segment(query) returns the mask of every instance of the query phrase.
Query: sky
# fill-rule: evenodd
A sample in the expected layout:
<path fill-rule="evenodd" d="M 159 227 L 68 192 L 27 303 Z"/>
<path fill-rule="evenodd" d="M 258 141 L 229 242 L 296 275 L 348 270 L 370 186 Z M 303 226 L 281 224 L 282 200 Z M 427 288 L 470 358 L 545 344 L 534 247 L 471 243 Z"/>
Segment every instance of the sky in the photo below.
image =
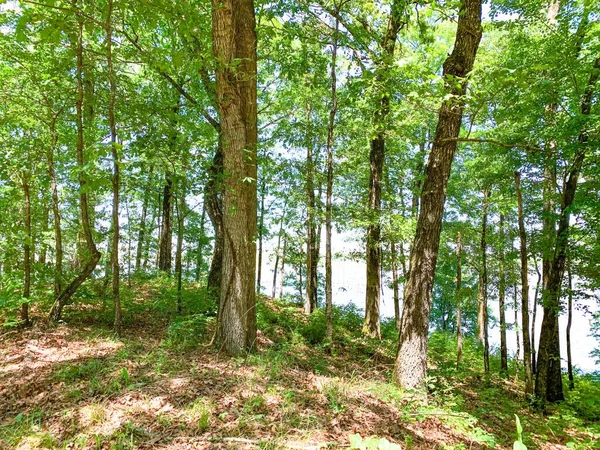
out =
<path fill-rule="evenodd" d="M 343 259 L 337 259 L 332 262 L 333 281 L 333 303 L 340 306 L 352 303 L 364 310 L 366 282 L 366 261 L 355 261 Z M 598 344 L 594 338 L 590 337 L 591 328 L 590 317 L 574 308 L 573 321 L 571 330 L 572 358 L 574 367 L 585 372 L 600 371 L 600 366 L 596 365 L 593 358 L 588 355 Z M 266 243 L 263 257 L 262 278 L 263 293 L 270 295 L 273 275 L 275 241 Z M 339 253 L 344 254 L 358 250 L 362 236 L 346 234 L 335 234 L 332 238 L 332 248 L 333 254 Z M 382 298 L 381 312 L 384 317 L 394 317 L 393 295 L 392 290 L 384 286 Z M 568 317 L 564 314 L 559 318 L 561 338 L 561 356 L 563 360 L 562 366 L 566 371 L 566 342 L 565 331 Z M 489 341 L 492 348 L 500 346 L 500 331 L 498 326 L 489 328 Z M 507 344 L 509 355 L 514 355 L 516 351 L 516 336 L 514 331 L 508 330 L 507 335 Z M 538 307 L 536 322 L 536 346 L 539 341 L 543 311 Z M 489 306 L 493 312 L 494 316 L 498 317 L 498 299 L 489 298 Z M 588 300 L 586 304 L 593 311 L 598 311 L 598 304 L 593 300 Z M 530 299 L 533 298 L 536 281 L 533 277 L 530 281 Z M 514 319 L 513 310 L 507 310 L 507 322 L 511 324 Z M 298 294 L 292 287 L 286 289 L 286 294 Z M 321 248 L 321 255 L 325 254 L 324 248 Z M 325 242 L 324 235 L 320 242 Z M 321 256 L 321 264 L 325 260 Z"/>

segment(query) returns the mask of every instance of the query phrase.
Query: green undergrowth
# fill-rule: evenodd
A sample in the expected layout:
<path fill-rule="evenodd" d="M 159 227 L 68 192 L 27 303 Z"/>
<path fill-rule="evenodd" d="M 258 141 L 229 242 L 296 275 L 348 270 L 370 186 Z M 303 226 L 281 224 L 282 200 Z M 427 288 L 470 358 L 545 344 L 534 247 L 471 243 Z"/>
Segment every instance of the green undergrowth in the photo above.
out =
<path fill-rule="evenodd" d="M 167 278 L 133 283 L 125 303 L 129 325 L 120 341 L 115 338 L 107 325 L 107 316 L 82 306 L 68 311 L 68 326 L 75 340 L 106 351 L 57 363 L 41 379 L 41 389 L 58 394 L 59 402 L 28 406 L 7 415 L 0 421 L 0 448 L 137 448 L 168 443 L 170 439 L 239 438 L 260 442 L 257 448 L 284 448 L 290 436 L 301 440 L 326 435 L 335 437 L 329 448 L 378 448 L 427 449 L 512 448 L 515 439 L 515 414 L 521 419 L 523 445 L 532 450 L 547 445 L 578 449 L 600 448 L 600 384 L 594 375 L 577 375 L 573 392 L 566 389 L 566 400 L 542 414 L 530 407 L 523 394 L 522 375 L 517 378 L 512 360 L 507 374 L 500 374 L 499 355 L 492 351 L 490 375 L 484 375 L 481 351 L 474 337 L 465 336 L 462 363 L 457 367 L 455 335 L 447 332 L 434 332 L 429 339 L 429 373 L 422 390 L 406 393 L 392 382 L 397 333 L 392 319 L 382 321 L 383 341 L 362 337 L 363 312 L 352 305 L 334 308 L 334 342 L 325 340 L 325 316 L 320 310 L 307 317 L 297 303 L 261 298 L 257 305 L 258 349 L 239 358 L 225 358 L 209 346 L 215 327 L 216 306 L 199 286 L 186 289 L 181 296 L 182 314 L 177 314 L 177 295 L 174 283 Z"/>

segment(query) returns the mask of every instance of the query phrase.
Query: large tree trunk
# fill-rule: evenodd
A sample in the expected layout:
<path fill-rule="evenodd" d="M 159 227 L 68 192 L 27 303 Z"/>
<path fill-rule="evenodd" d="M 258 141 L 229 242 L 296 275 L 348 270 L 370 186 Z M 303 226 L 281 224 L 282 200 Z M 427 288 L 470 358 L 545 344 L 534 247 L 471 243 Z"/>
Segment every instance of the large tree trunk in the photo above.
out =
<path fill-rule="evenodd" d="M 533 394 L 533 383 L 532 378 L 530 338 L 529 333 L 529 304 L 528 297 L 529 293 L 528 272 L 528 258 L 525 226 L 524 221 L 523 205 L 520 176 L 518 170 L 515 174 L 515 178 L 518 212 L 518 221 L 520 244 L 521 272 L 521 304 L 522 320 L 521 325 L 523 336 L 523 353 L 524 365 L 525 387 L 525 392 L 527 396 Z"/>
<path fill-rule="evenodd" d="M 385 120 L 389 113 L 390 95 L 386 88 L 388 83 L 386 78 L 393 60 L 398 32 L 404 24 L 404 0 L 393 0 L 386 32 L 381 43 L 382 57 L 376 64 L 376 77 L 381 88 L 376 94 L 378 98 L 378 107 L 373 116 L 373 124 L 375 136 L 370 142 L 370 167 L 369 200 L 370 223 L 367 229 L 366 240 L 366 298 L 365 317 L 363 329 L 364 334 L 373 338 L 381 339 L 380 320 L 381 264 L 381 199 L 383 172 L 385 157 Z"/>
<path fill-rule="evenodd" d="M 499 235 L 500 240 L 499 249 L 499 311 L 500 333 L 500 345 L 501 373 L 506 374 L 508 373 L 508 358 L 507 351 L 506 328 L 505 308 L 506 286 L 505 257 L 505 250 L 504 246 L 506 245 L 504 222 L 504 215 L 500 213 Z"/>
<path fill-rule="evenodd" d="M 253 0 L 212 0 L 213 51 L 217 64 L 216 75 L 218 108 L 220 120 L 223 151 L 223 171 L 226 175 L 223 181 L 223 230 L 224 238 L 221 293 L 217 332 L 218 344 L 229 354 L 236 355 L 253 348 L 256 337 L 256 247 L 255 238 L 257 226 L 257 147 L 256 30 Z"/>
<path fill-rule="evenodd" d="M 536 396 L 541 399 L 552 402 L 564 399 L 562 384 L 558 319 L 560 311 L 560 290 L 564 274 L 566 259 L 569 231 L 570 209 L 575 197 L 578 180 L 588 148 L 589 137 L 585 125 L 578 138 L 578 147 L 571 163 L 563 186 L 560 213 L 556 234 L 554 254 L 547 276 L 544 277 L 543 300 L 544 311 L 539 346 L 535 392 Z M 581 116 L 589 116 L 591 111 L 591 102 L 600 74 L 600 56 L 595 61 L 583 97 L 580 108 Z"/>
<path fill-rule="evenodd" d="M 77 94 L 76 103 L 76 117 L 77 139 L 76 147 L 78 172 L 80 217 L 88 252 L 88 259 L 80 273 L 56 298 L 49 315 L 50 319 L 54 321 L 59 321 L 64 307 L 79 287 L 93 272 L 102 254 L 97 250 L 92 233 L 92 223 L 90 219 L 88 202 L 87 183 L 85 172 L 85 161 L 84 152 L 85 148 L 84 139 L 83 100 L 84 96 L 83 75 L 83 18 L 78 17 L 78 25 L 77 40 L 74 45 L 77 62 L 76 67 Z"/>
<path fill-rule="evenodd" d="M 335 120 L 337 109 L 337 88 L 336 67 L 338 44 L 338 38 L 339 20 L 337 17 L 338 9 L 336 15 L 331 58 L 331 104 L 329 118 L 327 141 L 327 169 L 325 223 L 326 231 L 326 250 L 325 273 L 325 304 L 326 326 L 326 341 L 331 343 L 333 338 L 333 319 L 332 256 L 332 213 L 333 179 L 334 163 L 333 156 Z"/>
<path fill-rule="evenodd" d="M 462 322 L 462 295 L 461 291 L 462 287 L 462 236 L 460 232 L 457 233 L 456 254 L 457 271 L 456 274 L 456 289 L 455 293 L 456 311 L 456 324 L 457 346 L 457 368 L 462 364 L 463 358 L 463 345 Z"/>
<path fill-rule="evenodd" d="M 478 340 L 483 349 L 484 369 L 485 373 L 489 375 L 489 356 L 488 321 L 488 284 L 487 261 L 487 240 L 486 236 L 487 228 L 487 213 L 490 193 L 488 188 L 485 188 L 483 193 L 482 216 L 482 225 L 480 246 L 481 256 L 481 267 L 479 273 L 478 313 Z"/>
<path fill-rule="evenodd" d="M 447 82 L 447 90 L 451 97 L 443 101 L 439 113 L 439 117 L 434 141 L 425 170 L 417 227 L 411 253 L 410 270 L 405 289 L 404 302 L 398 350 L 395 368 L 395 381 L 404 388 L 413 388 L 418 386 L 426 376 L 427 368 L 427 342 L 434 274 L 438 255 L 442 218 L 448 181 L 452 162 L 457 146 L 457 138 L 461 127 L 464 97 L 467 87 L 466 77 L 472 69 L 482 33 L 481 22 L 481 0 L 463 0 L 460 9 L 455 44 L 451 54 L 444 63 L 444 76 Z"/>
<path fill-rule="evenodd" d="M 315 170 L 311 134 L 311 116 L 312 110 L 309 104 L 306 108 L 306 118 L 307 122 L 306 131 L 306 147 L 307 151 L 306 162 L 306 181 L 305 185 L 307 198 L 307 241 L 306 264 L 307 269 L 306 278 L 306 298 L 304 308 L 306 314 L 311 314 L 318 306 L 318 255 L 319 251 L 318 246 L 318 237 L 316 220 L 317 210 L 315 197 L 314 174 Z"/>

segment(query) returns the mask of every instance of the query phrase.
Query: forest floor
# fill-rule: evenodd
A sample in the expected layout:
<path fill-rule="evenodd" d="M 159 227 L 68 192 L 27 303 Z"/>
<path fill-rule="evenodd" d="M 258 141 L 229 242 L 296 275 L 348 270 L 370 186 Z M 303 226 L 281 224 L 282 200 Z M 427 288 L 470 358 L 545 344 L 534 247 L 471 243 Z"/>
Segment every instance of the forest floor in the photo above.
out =
<path fill-rule="evenodd" d="M 431 341 L 431 373 L 426 394 L 400 392 L 391 382 L 394 340 L 370 341 L 346 330 L 360 325 L 360 316 L 352 309 L 337 310 L 336 334 L 341 336 L 330 350 L 318 344 L 323 326 L 320 316 L 308 321 L 296 305 L 264 299 L 259 309 L 259 338 L 256 352 L 241 358 L 227 358 L 206 345 L 212 334 L 213 319 L 201 314 L 181 316 L 167 315 L 148 292 L 132 296 L 123 339 L 117 340 L 110 331 L 108 316 L 82 304 L 70 310 L 64 323 L 49 328 L 40 318 L 32 328 L 5 332 L 0 339 L 0 448 L 125 449 L 250 449 L 391 448 L 414 449 L 462 449 L 511 448 L 516 437 L 514 413 L 522 419 L 524 443 L 531 449 L 600 448 L 600 420 L 582 403 L 583 397 L 573 398 L 543 415 L 532 410 L 523 399 L 522 384 L 512 378 L 486 377 L 478 370 L 480 360 L 474 345 L 467 344 L 464 367 L 456 371 L 453 360 L 454 343 L 449 335 L 435 334 Z M 600 394 L 597 383 L 587 384 L 587 395 Z M 598 398 L 591 406 L 598 408 Z"/>

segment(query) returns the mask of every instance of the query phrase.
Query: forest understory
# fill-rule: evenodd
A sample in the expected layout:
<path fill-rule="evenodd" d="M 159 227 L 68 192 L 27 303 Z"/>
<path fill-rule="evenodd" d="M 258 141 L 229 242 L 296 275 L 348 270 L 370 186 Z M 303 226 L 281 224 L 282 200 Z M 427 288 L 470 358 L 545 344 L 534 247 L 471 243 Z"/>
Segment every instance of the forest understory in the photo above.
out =
<path fill-rule="evenodd" d="M 305 317 L 301 305 L 262 297 L 258 309 L 258 338 L 255 352 L 234 359 L 221 355 L 210 343 L 214 327 L 214 305 L 204 301 L 200 287 L 183 291 L 183 314 L 175 314 L 175 290 L 170 281 L 160 280 L 133 285 L 124 306 L 124 331 L 121 341 L 113 336 L 110 308 L 99 309 L 97 299 L 83 300 L 65 311 L 65 321 L 52 328 L 33 310 L 34 327 L 4 332 L 0 342 L 0 448 L 123 449 L 225 449 L 306 449 L 339 448 L 463 449 L 512 448 L 516 435 L 514 414 L 519 415 L 523 428 L 523 441 L 530 449 L 599 448 L 600 388 L 588 377 L 577 378 L 578 391 L 567 394 L 567 401 L 551 407 L 544 416 L 528 406 L 523 397 L 522 380 L 515 380 L 513 359 L 507 377 L 498 376 L 499 358 L 492 353 L 492 376 L 485 378 L 476 341 L 465 341 L 463 366 L 455 368 L 456 341 L 451 334 L 435 333 L 430 339 L 430 371 L 424 392 L 403 392 L 391 383 L 397 334 L 392 321 L 383 321 L 383 341 L 361 337 L 362 313 L 353 306 L 334 309 L 336 339 L 331 347 L 324 345 L 325 319 L 321 312 Z"/>

